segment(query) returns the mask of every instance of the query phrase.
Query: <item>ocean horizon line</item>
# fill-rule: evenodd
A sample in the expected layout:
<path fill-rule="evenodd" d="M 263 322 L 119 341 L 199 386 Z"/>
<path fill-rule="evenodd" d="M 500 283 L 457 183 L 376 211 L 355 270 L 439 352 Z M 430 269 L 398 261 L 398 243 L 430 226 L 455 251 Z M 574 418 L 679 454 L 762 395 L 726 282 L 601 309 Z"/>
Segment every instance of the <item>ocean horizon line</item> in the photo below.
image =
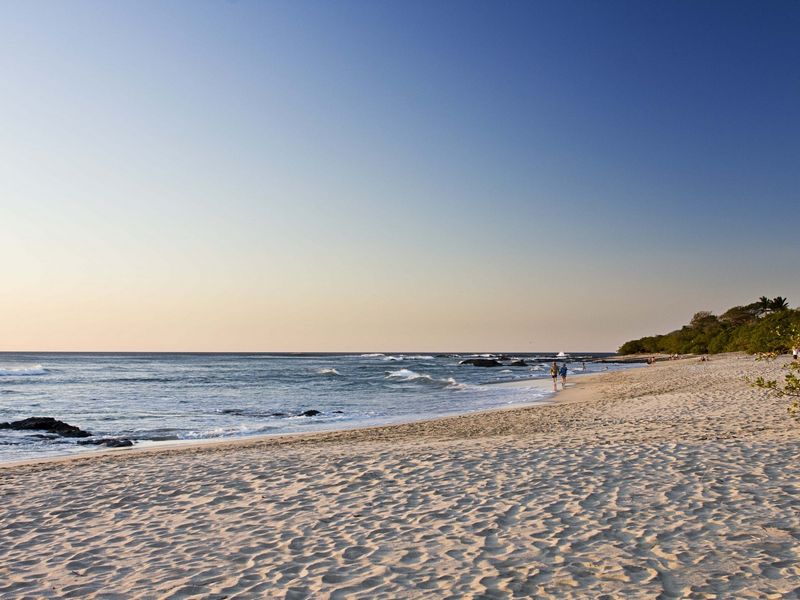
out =
<path fill-rule="evenodd" d="M 619 354 L 615 351 L 601 350 L 538 350 L 534 351 L 526 350 L 444 350 L 415 349 L 411 350 L 364 350 L 342 351 L 272 351 L 224 350 L 220 351 L 208 350 L 0 350 L 0 355 L 7 354 L 113 354 L 128 355 L 144 354 L 185 355 L 243 355 L 288 356 L 292 355 L 301 356 L 330 356 L 376 354 L 388 355 L 411 354 L 460 355 L 480 355 L 484 354 L 496 356 L 507 355 L 540 355 L 557 354 L 561 352 L 568 354 L 606 354 L 610 355 Z"/>

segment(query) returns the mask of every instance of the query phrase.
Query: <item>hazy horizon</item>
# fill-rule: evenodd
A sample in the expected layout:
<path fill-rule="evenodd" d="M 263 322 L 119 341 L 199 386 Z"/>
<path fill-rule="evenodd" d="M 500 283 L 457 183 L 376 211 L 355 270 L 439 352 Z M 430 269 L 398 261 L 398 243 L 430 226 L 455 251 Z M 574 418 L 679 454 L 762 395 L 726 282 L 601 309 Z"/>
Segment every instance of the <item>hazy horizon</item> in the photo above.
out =
<path fill-rule="evenodd" d="M 699 310 L 721 311 L 766 296 L 785 295 L 793 308 L 800 302 L 796 255 L 800 149 L 799 4 L 746 2 L 334 3 L 30 1 L 0 5 L 0 61 L 5 77 L 0 102 L 0 251 L 5 258 L 0 289 L 0 351 L 366 352 L 400 348 L 422 352 L 613 352 L 626 340 L 677 329 Z"/>
<path fill-rule="evenodd" d="M 531 354 L 538 355 L 557 354 L 560 350 L 518 351 L 507 351 L 496 349 L 450 351 L 446 350 L 417 350 L 367 349 L 369 350 L 308 352 L 298 351 L 183 351 L 179 350 L 155 351 L 130 351 L 96 350 L 66 351 L 33 350 L 19 351 L 0 350 L 0 354 L 9 354 L 13 355 L 24 354 L 137 354 L 147 355 L 168 354 L 228 355 L 275 355 L 286 356 L 301 355 L 314 356 L 337 355 L 352 355 L 356 356 L 368 354 L 395 355 L 399 356 L 420 353 L 436 354 L 438 355 L 457 354 L 464 356 L 483 354 L 491 354 L 496 355 L 503 354 L 524 355 Z M 578 356 L 585 354 L 614 354 L 614 351 L 586 351 L 574 350 L 565 354 Z"/>

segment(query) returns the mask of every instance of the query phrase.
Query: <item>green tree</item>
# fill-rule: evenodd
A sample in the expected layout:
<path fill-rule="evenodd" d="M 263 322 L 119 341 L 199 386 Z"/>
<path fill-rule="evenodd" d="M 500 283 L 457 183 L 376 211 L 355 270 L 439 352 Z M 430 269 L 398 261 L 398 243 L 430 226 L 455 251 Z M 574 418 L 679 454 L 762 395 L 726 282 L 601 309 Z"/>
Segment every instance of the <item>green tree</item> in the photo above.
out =
<path fill-rule="evenodd" d="M 770 301 L 770 310 L 774 312 L 784 311 L 788 309 L 788 303 L 787 299 L 779 296 Z"/>
<path fill-rule="evenodd" d="M 745 306 L 736 306 L 729 309 L 720 315 L 719 319 L 722 323 L 733 326 L 738 326 L 750 322 L 755 321 L 758 317 L 760 313 L 760 303 L 753 303 Z"/>
<path fill-rule="evenodd" d="M 693 316 L 690 322 L 690 326 L 695 328 L 704 326 L 708 324 L 713 322 L 717 322 L 717 317 L 709 311 L 699 311 Z"/>
<path fill-rule="evenodd" d="M 744 306 L 734 306 L 718 317 L 707 311 L 701 311 L 694 314 L 689 324 L 679 329 L 663 335 L 649 336 L 627 342 L 620 347 L 619 352 L 623 354 L 664 352 L 669 353 L 714 353 L 730 351 L 763 352 L 786 352 L 792 345 L 791 340 L 794 332 L 800 331 L 800 309 L 789 309 L 787 299 L 780 296 L 772 299 L 762 296 L 758 301 Z"/>

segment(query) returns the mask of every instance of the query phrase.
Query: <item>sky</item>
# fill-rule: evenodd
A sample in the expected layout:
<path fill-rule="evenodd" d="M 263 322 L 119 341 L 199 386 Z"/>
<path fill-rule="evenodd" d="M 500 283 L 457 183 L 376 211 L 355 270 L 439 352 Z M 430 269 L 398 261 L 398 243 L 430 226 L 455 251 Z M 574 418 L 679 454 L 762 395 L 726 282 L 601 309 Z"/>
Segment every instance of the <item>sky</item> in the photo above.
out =
<path fill-rule="evenodd" d="M 800 303 L 800 207 L 800 2 L 432 1 L 72 1 L 4 0 L 0 8 L 0 350 L 65 351 L 614 351 L 627 339 L 678 329 L 698 310 L 719 311 L 766 296 L 785 295 L 793 308 Z"/>

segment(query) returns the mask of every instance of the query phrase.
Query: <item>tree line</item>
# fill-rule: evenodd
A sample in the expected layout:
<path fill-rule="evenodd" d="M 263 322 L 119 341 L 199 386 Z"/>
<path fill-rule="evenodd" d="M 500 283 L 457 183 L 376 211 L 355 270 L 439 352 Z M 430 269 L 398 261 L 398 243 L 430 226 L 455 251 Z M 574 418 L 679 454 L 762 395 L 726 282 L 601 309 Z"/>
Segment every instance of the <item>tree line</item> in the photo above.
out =
<path fill-rule="evenodd" d="M 650 336 L 626 342 L 618 349 L 619 354 L 659 353 L 676 354 L 711 354 L 723 352 L 742 351 L 751 353 L 766 352 L 787 352 L 800 336 L 800 309 L 790 309 L 786 298 L 780 296 L 773 298 L 763 296 L 757 301 L 744 306 L 734 306 L 718 316 L 708 311 L 696 312 L 688 325 L 667 334 Z"/>

